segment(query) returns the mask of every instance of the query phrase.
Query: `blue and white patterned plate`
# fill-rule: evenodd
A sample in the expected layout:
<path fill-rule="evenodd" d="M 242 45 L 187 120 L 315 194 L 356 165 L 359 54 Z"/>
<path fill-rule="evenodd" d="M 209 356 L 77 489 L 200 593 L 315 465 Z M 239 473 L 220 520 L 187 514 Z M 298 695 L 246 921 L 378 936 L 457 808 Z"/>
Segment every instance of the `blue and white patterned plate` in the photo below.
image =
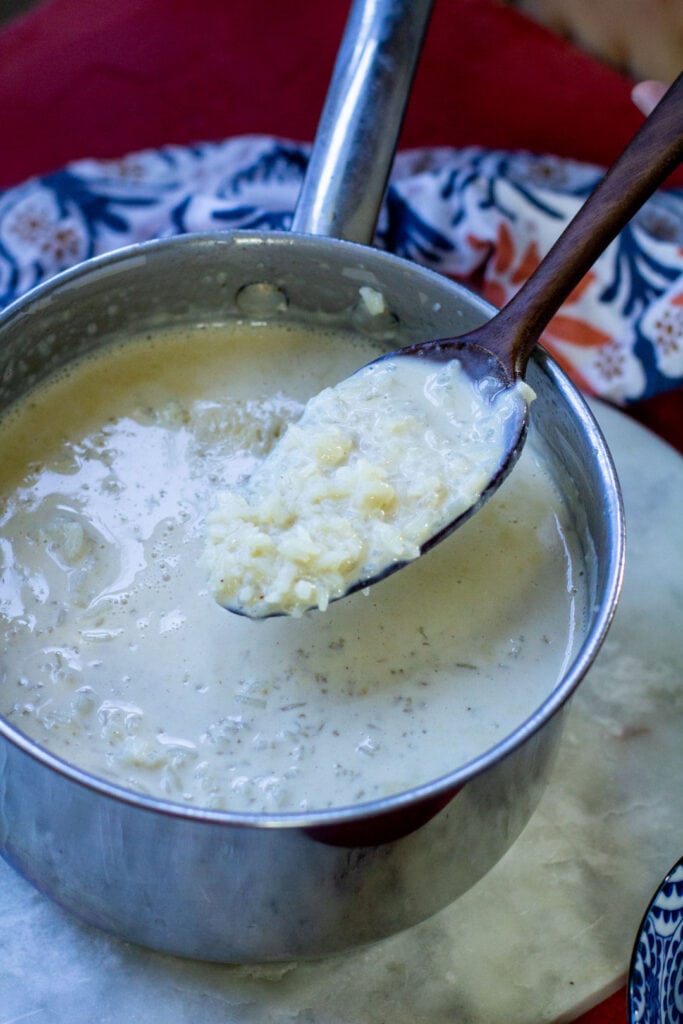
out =
<path fill-rule="evenodd" d="M 128 155 L 118 160 L 83 160 L 0 193 L 0 309 L 52 275 L 83 260 L 132 243 L 189 232 L 244 228 L 288 229 L 307 163 L 309 147 L 295 142 L 262 136 L 244 136 L 213 143 L 167 147 Z M 405 151 L 397 155 L 378 226 L 375 244 L 400 256 L 428 266 L 478 290 L 497 307 L 509 301 L 604 174 L 601 168 L 556 157 L 472 148 Z M 623 405 L 683 386 L 683 188 L 657 192 L 598 260 L 545 331 L 543 343 L 583 390 Z"/>
<path fill-rule="evenodd" d="M 672 869 L 661 884 L 643 919 L 632 957 L 628 995 L 631 1024 L 683 1024 L 683 857 Z"/>

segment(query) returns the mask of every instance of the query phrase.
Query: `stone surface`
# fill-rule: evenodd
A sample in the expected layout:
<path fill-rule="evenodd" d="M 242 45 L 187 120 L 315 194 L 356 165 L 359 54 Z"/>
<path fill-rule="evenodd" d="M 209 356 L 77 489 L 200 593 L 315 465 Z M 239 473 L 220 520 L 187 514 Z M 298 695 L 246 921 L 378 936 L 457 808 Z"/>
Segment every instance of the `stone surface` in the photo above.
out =
<path fill-rule="evenodd" d="M 607 643 L 573 701 L 556 769 L 540 807 L 525 832 L 499 865 L 463 898 L 422 925 L 372 947 L 316 963 L 256 968 L 207 965 L 156 955 L 102 935 L 75 922 L 0 861 L 0 1024 L 28 1021 L 37 1024 L 118 1024 L 162 1019 L 167 1024 L 358 1024 L 520 1024 L 569 1020 L 623 982 L 639 922 L 660 879 L 683 852 L 680 824 L 683 819 L 683 647 L 680 636 L 683 597 L 683 461 L 674 451 L 617 411 L 597 406 L 624 488 L 629 538 L 623 598 Z"/>

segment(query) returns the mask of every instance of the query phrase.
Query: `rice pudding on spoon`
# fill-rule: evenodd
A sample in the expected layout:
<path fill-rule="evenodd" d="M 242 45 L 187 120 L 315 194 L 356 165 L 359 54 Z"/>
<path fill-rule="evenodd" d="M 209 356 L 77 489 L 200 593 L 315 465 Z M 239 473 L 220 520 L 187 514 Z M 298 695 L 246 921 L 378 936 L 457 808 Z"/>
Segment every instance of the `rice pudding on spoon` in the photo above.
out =
<path fill-rule="evenodd" d="M 490 400 L 484 380 L 475 384 L 454 359 L 441 366 L 424 360 L 385 357 L 311 399 L 298 422 L 289 425 L 283 437 L 242 486 L 220 495 L 209 519 L 209 539 L 204 559 L 219 604 L 256 619 L 282 613 L 299 616 L 312 606 L 324 611 L 332 601 L 420 556 L 423 540 L 474 508 L 505 453 L 508 424 L 534 393 L 522 382 Z"/>

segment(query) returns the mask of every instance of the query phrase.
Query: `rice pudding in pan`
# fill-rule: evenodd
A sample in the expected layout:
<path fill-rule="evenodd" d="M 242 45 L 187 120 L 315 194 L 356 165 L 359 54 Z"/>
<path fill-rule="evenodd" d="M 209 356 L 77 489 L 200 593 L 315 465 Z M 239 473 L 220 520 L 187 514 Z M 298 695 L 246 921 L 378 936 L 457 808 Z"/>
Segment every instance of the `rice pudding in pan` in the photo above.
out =
<path fill-rule="evenodd" d="M 485 752 L 533 713 L 570 662 L 586 606 L 583 559 L 567 508 L 547 469 L 533 429 L 516 469 L 482 510 L 434 550 L 370 589 L 334 603 L 324 612 L 255 621 L 228 613 L 216 603 L 204 561 L 208 523 L 218 495 L 252 473 L 311 396 L 382 354 L 373 341 L 342 331 L 325 333 L 310 327 L 238 323 L 162 331 L 101 349 L 52 377 L 11 408 L 0 421 L 0 636 L 0 714 L 62 759 L 131 790 L 193 806 L 247 812 L 284 812 L 347 806 L 387 796 L 439 777 Z"/>

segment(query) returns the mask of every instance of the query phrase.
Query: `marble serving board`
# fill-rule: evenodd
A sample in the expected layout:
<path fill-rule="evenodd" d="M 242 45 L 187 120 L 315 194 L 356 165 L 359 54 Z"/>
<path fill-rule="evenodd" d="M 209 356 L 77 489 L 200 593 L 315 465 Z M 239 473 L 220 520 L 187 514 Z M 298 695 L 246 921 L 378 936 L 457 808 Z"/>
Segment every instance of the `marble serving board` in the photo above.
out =
<path fill-rule="evenodd" d="M 683 459 L 659 440 L 615 410 L 596 405 L 623 484 L 628 526 L 627 569 L 622 602 L 604 649 L 573 700 L 554 776 L 535 816 L 511 851 L 471 892 L 427 922 L 374 946 L 315 963 L 256 967 L 209 965 L 153 954 L 79 925 L 0 861 L 0 1024 L 115 1024 L 162 1021 L 166 1024 L 425 1024 L 528 1024 L 570 1020 L 623 983 L 640 919 L 661 877 L 683 852 Z"/>

